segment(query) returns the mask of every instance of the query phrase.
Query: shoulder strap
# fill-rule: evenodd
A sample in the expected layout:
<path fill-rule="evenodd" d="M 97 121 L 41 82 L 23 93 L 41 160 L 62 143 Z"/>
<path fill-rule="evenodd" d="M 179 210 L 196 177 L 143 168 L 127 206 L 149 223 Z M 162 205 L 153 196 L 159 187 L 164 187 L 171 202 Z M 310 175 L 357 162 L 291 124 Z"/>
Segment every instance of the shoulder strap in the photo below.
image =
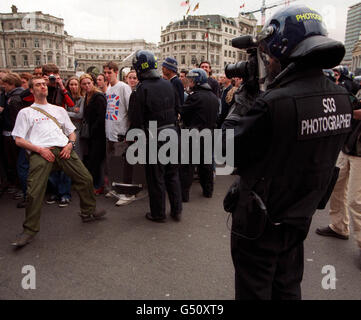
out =
<path fill-rule="evenodd" d="M 33 109 L 45 115 L 55 122 L 58 127 L 62 130 L 61 126 L 58 121 L 57 121 L 55 117 L 54 117 L 44 110 L 40 108 L 36 107 L 30 107 Z"/>

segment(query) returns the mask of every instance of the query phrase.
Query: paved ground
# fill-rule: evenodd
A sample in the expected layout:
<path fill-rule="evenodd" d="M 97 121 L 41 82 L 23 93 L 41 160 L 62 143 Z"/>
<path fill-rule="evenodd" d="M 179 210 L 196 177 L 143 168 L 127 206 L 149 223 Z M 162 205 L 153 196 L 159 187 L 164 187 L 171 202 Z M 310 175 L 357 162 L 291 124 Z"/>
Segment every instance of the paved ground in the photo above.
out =
<path fill-rule="evenodd" d="M 233 177 L 217 177 L 214 196 L 211 200 L 201 197 L 200 186 L 196 182 L 193 188 L 191 202 L 184 205 L 183 220 L 179 224 L 170 219 L 164 224 L 156 224 L 145 219 L 144 215 L 148 207 L 148 199 L 139 200 L 125 207 L 115 207 L 113 199 L 98 198 L 99 207 L 105 207 L 109 212 L 106 220 L 84 225 L 76 214 L 79 202 L 75 195 L 70 207 L 61 209 L 55 205 L 49 206 L 44 204 L 41 222 L 41 231 L 33 242 L 23 249 L 14 251 L 9 244 L 21 230 L 24 211 L 15 208 L 16 201 L 11 199 L 10 195 L 4 195 L 0 200 L 0 299 L 147 299 L 154 300 L 181 299 L 218 300 L 233 299 L 234 294 L 233 275 L 233 267 L 230 255 L 230 238 L 227 226 L 227 215 L 222 208 L 223 198 Z M 346 241 L 320 237 L 314 234 L 314 228 L 327 223 L 327 211 L 316 213 L 309 237 L 305 244 L 305 272 L 303 284 L 303 299 L 361 299 L 361 270 L 356 268 L 357 248 L 352 239 Z M 321 284 L 324 276 L 321 272 L 324 265 L 331 265 L 336 268 L 336 290 L 323 290 Z M 24 265 L 33 265 L 36 271 L 36 290 L 23 290 L 21 284 L 24 276 L 21 272 Z"/>

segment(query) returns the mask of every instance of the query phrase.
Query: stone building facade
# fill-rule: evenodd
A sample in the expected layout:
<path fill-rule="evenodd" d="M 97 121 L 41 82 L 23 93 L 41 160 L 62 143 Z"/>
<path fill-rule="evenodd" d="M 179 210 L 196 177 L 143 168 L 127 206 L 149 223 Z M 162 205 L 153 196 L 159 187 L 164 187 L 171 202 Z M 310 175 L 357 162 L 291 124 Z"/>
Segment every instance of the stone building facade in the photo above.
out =
<path fill-rule="evenodd" d="M 257 20 L 252 16 L 245 16 L 240 14 L 238 18 L 229 18 L 219 15 L 190 16 L 179 21 L 169 23 L 167 27 L 161 30 L 160 57 L 163 61 L 167 56 L 172 56 L 178 61 L 179 69 L 184 69 L 189 70 L 195 67 L 202 61 L 206 60 L 211 63 L 214 74 L 219 74 L 224 72 L 224 67 L 228 64 L 247 59 L 246 51 L 233 48 L 231 44 L 231 40 L 242 35 L 250 34 L 255 35 L 256 31 Z"/>
<path fill-rule="evenodd" d="M 35 67 L 48 63 L 55 63 L 59 68 L 62 75 L 67 76 L 79 73 L 91 71 L 100 72 L 104 63 L 110 60 L 117 62 L 122 67 L 131 67 L 131 55 L 138 49 L 145 49 L 153 51 L 158 54 L 157 44 L 148 43 L 144 40 L 93 40 L 89 39 L 75 38 L 67 33 L 64 29 L 64 20 L 47 14 L 44 14 L 40 11 L 28 13 L 19 13 L 14 5 L 11 13 L 0 13 L 0 68 L 8 68 L 15 72 L 32 72 Z"/>

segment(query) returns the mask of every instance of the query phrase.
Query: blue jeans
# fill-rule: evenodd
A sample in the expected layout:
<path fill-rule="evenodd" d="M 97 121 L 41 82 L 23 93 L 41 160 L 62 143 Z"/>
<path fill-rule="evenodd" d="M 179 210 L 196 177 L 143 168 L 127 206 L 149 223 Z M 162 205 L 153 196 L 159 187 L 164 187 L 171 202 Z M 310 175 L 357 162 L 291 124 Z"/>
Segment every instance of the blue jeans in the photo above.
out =
<path fill-rule="evenodd" d="M 24 194 L 24 198 L 26 197 L 27 187 L 27 180 L 29 168 L 29 163 L 28 159 L 26 155 L 26 150 L 22 148 L 20 148 L 19 154 L 17 162 L 17 169 L 18 175 L 23 193 Z"/>
<path fill-rule="evenodd" d="M 55 171 L 50 174 L 49 178 L 50 186 L 51 184 L 51 189 L 53 194 L 58 196 L 59 199 L 63 198 L 62 197 L 66 198 L 70 200 L 71 198 L 71 178 L 66 175 L 63 171 Z"/>

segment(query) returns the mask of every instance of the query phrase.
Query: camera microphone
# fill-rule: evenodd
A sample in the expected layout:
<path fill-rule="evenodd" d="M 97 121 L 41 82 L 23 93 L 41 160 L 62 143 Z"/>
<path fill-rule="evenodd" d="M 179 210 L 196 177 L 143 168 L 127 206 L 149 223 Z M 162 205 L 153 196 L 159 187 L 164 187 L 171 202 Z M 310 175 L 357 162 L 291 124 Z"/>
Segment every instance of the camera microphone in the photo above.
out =
<path fill-rule="evenodd" d="M 257 41 L 253 36 L 249 35 L 244 35 L 246 36 L 242 36 L 232 39 L 232 47 L 240 49 L 244 49 L 253 48 L 257 46 L 258 45 Z"/>

